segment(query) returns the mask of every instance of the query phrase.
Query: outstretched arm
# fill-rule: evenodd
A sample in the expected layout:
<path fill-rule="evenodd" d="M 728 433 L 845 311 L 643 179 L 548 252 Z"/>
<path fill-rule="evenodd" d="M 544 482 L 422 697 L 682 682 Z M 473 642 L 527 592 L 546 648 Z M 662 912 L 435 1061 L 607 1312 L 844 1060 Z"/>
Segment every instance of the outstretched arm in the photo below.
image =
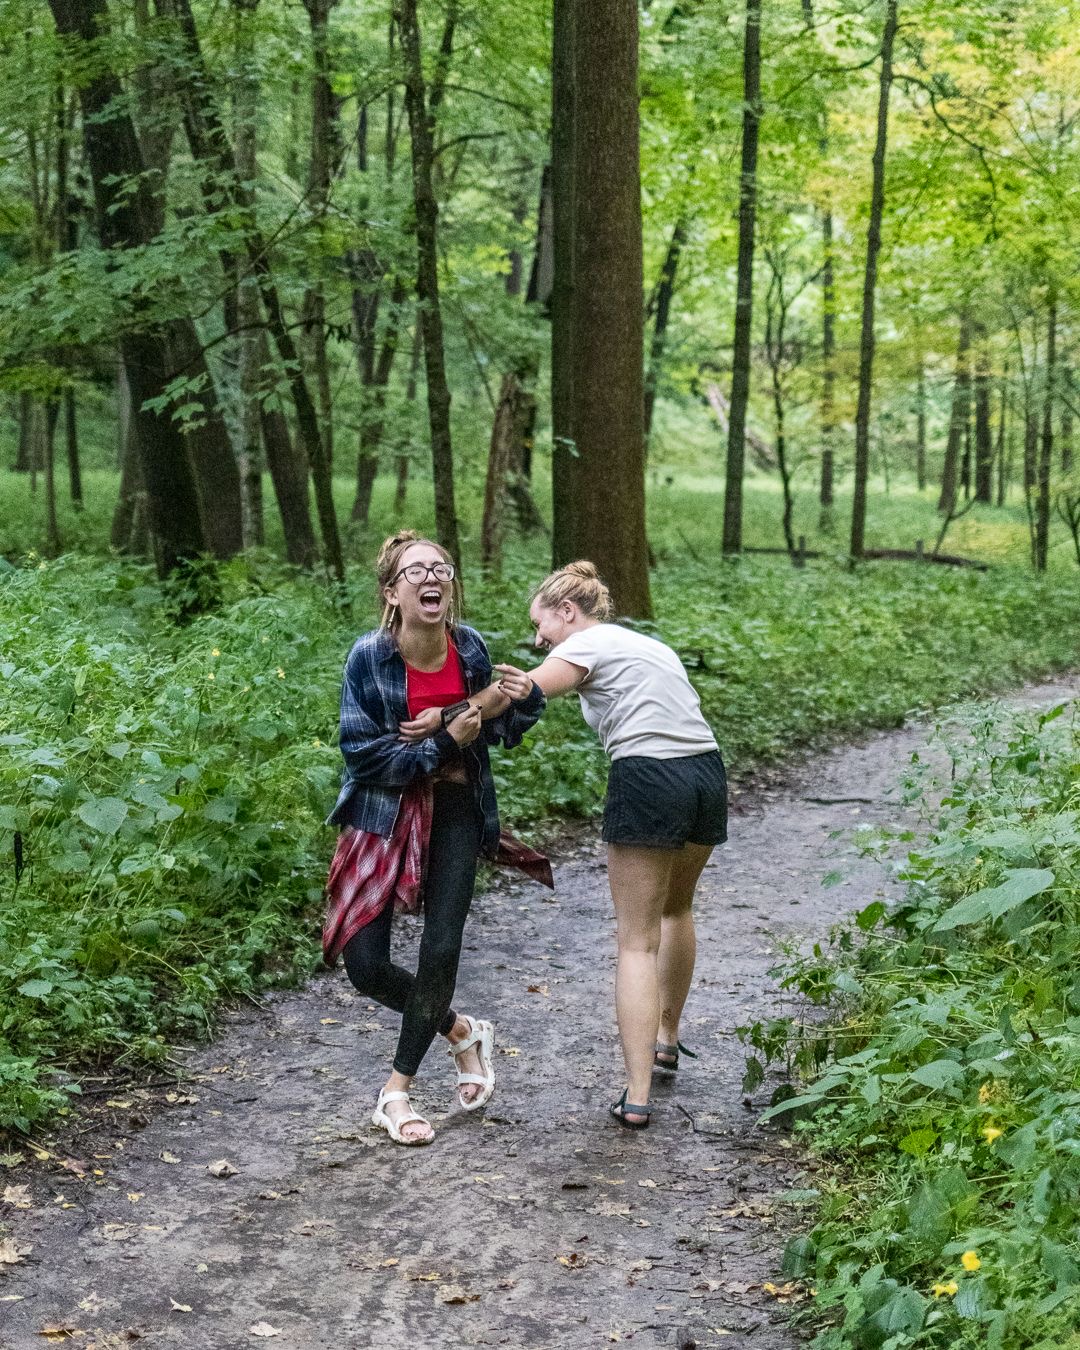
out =
<path fill-rule="evenodd" d="M 494 667 L 503 677 L 504 688 L 508 681 L 524 681 L 537 684 L 548 699 L 571 692 L 581 684 L 589 673 L 585 668 L 553 655 L 547 657 L 541 665 L 529 672 L 524 672 L 513 666 L 501 664 Z"/>

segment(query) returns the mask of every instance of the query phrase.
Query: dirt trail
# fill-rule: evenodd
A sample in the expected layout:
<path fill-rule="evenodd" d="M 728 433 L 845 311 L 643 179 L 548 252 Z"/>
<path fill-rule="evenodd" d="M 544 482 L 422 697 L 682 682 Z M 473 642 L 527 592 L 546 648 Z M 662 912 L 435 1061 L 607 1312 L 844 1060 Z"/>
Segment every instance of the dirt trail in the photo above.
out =
<path fill-rule="evenodd" d="M 395 1018 L 355 996 L 341 971 L 226 1018 L 217 1043 L 190 1055 L 189 1082 L 122 1094 L 69 1150 L 95 1170 L 83 1180 L 56 1167 L 0 1173 L 5 1184 L 29 1184 L 33 1208 L 0 1207 L 16 1243 L 34 1249 L 21 1264 L 0 1266 L 0 1308 L 0 1347 L 39 1350 L 46 1325 L 82 1331 L 69 1343 L 101 1349 L 132 1344 L 226 1350 L 263 1343 L 253 1329 L 267 1323 L 280 1350 L 470 1346 L 561 1347 L 712 1345 L 784 1350 L 800 1343 L 786 1325 L 787 1308 L 761 1285 L 776 1283 L 787 1209 L 774 1198 L 806 1180 L 803 1162 L 785 1138 L 760 1129 L 740 1090 L 744 1056 L 732 1029 L 778 1007 L 767 975 L 779 940 L 823 935 L 836 917 L 889 891 L 884 869 L 854 855 L 849 831 L 861 822 L 899 821 L 898 778 L 927 731 L 917 724 L 816 758 L 794 771 L 784 787 L 743 797 L 734 804 L 731 838 L 706 871 L 697 909 L 701 950 L 683 1038 L 700 1053 L 669 1087 L 657 1087 L 653 1129 L 637 1135 L 621 1130 L 604 1115 L 622 1083 L 612 1010 L 613 932 L 602 854 L 592 842 L 570 848 L 556 861 L 557 895 L 503 879 L 475 902 L 455 1005 L 496 1020 L 499 1090 L 481 1117 L 450 1112 L 450 1060 L 434 1047 L 416 1097 L 439 1131 L 431 1149 L 401 1150 L 368 1125 L 375 1093 L 392 1055 Z M 1019 699 L 1035 705 L 1080 692 L 1076 680 L 1030 688 Z M 227 1180 L 212 1177 L 206 1166 L 224 1157 L 240 1170 Z M 839 868 L 843 883 L 825 890 L 820 878 Z M 409 951 L 415 938 L 403 922 L 397 938 Z"/>

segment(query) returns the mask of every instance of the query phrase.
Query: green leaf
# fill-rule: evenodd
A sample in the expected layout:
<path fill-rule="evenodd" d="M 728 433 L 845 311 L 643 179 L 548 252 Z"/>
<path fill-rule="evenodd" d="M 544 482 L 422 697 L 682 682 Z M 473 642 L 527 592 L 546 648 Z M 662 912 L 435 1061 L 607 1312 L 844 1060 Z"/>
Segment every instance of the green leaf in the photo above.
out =
<path fill-rule="evenodd" d="M 913 1070 L 907 1079 L 934 1090 L 941 1090 L 953 1085 L 963 1077 L 964 1071 L 961 1065 L 950 1059 L 938 1059 Z"/>
<path fill-rule="evenodd" d="M 32 979 L 19 986 L 18 993 L 30 998 L 45 998 L 52 992 L 54 985 L 50 981 L 39 979 Z"/>
<path fill-rule="evenodd" d="M 997 918 L 1044 891 L 1054 884 L 1055 874 L 1047 869 L 1016 869 L 1006 872 L 1007 880 L 997 886 L 973 893 L 952 906 L 936 923 L 935 931 L 949 930 L 960 926 L 979 922 L 987 918 Z"/>
<path fill-rule="evenodd" d="M 113 797 L 105 797 L 92 799 L 82 804 L 77 813 L 84 823 L 97 832 L 109 836 L 115 835 L 128 815 L 128 805 L 120 799 Z"/>
<path fill-rule="evenodd" d="M 922 1158 L 926 1156 L 932 1148 L 938 1137 L 937 1132 L 928 1126 L 911 1132 L 899 1141 L 899 1148 L 913 1157 Z"/>

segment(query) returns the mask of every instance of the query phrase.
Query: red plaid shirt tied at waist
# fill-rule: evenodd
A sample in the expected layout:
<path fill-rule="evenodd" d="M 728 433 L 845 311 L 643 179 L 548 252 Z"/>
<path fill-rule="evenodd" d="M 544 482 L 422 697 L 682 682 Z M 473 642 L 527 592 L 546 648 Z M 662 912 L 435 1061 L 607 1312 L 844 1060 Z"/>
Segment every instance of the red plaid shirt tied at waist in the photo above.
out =
<path fill-rule="evenodd" d="M 420 907 L 432 817 L 432 784 L 428 778 L 404 791 L 392 834 L 384 836 L 347 827 L 342 831 L 329 871 L 326 888 L 328 907 L 323 932 L 323 953 L 325 965 L 333 967 L 350 939 L 392 903 L 398 912 L 416 913 Z M 554 883 L 549 860 L 503 831 L 500 835 L 495 862 L 513 866 L 554 891 Z"/>

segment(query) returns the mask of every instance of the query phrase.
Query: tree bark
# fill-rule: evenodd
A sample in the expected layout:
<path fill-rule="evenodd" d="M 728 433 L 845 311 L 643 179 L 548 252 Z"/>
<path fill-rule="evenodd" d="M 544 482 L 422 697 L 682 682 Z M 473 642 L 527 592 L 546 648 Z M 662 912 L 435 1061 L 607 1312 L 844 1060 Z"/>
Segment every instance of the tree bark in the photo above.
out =
<path fill-rule="evenodd" d="M 1035 569 L 1043 573 L 1047 569 L 1050 513 L 1050 489 L 1054 433 L 1053 423 L 1057 375 L 1056 367 L 1057 311 L 1056 295 L 1050 298 L 1047 326 L 1047 345 L 1044 399 L 1042 414 L 1042 432 L 1037 471 L 1035 514 Z"/>
<path fill-rule="evenodd" d="M 675 224 L 661 272 L 660 281 L 657 291 L 656 306 L 644 395 L 644 445 L 646 458 L 648 454 L 656 392 L 663 365 L 666 336 L 680 255 L 686 240 L 686 222 L 681 217 Z"/>
<path fill-rule="evenodd" d="M 722 546 L 724 554 L 738 553 L 742 546 L 742 512 L 746 425 L 750 386 L 750 369 L 759 127 L 762 113 L 760 93 L 760 0 L 747 0 L 743 58 L 743 105 L 736 291 L 736 310 L 733 341 L 732 387 L 728 429 Z"/>
<path fill-rule="evenodd" d="M 1008 388 L 1008 369 L 1007 364 L 1001 382 L 996 454 L 997 468 L 997 486 L 996 503 L 999 508 L 1005 504 L 1009 477 L 1009 442 L 1008 413 L 1009 409 Z"/>
<path fill-rule="evenodd" d="M 172 363 L 177 334 L 185 348 L 198 345 L 192 329 L 189 342 L 182 341 L 190 322 L 175 320 L 123 333 L 121 351 L 132 400 L 132 412 L 158 570 L 163 577 L 207 550 L 209 542 L 186 436 L 170 415 L 148 410 L 147 401 L 160 397 L 177 372 Z M 145 175 L 141 153 L 130 117 L 116 110 L 123 107 L 121 86 L 112 71 L 101 67 L 80 89 L 86 158 L 93 182 L 102 247 L 118 252 L 150 243 L 159 209 Z M 93 44 L 108 19 L 104 0 L 48 0 L 59 34 Z M 212 427 L 221 429 L 221 444 L 228 445 L 210 392 L 206 393 L 206 414 Z M 188 374 L 204 374 L 212 392 L 201 351 Z"/>
<path fill-rule="evenodd" d="M 574 558 L 578 530 L 575 517 L 580 498 L 578 483 L 579 460 L 573 432 L 574 370 L 572 350 L 572 308 L 575 279 L 575 165 L 577 84 L 575 78 L 575 28 L 578 0 L 553 0 L 551 213 L 552 221 L 552 272 L 549 311 L 551 323 L 551 372 L 553 563 L 556 567 Z"/>
<path fill-rule="evenodd" d="M 853 559 L 861 558 L 864 550 L 867 489 L 869 470 L 870 424 L 875 336 L 874 329 L 877 265 L 881 242 L 889 98 L 893 74 L 892 58 L 898 15 L 898 0 L 886 0 L 886 15 L 881 48 L 881 65 L 870 213 L 868 232 L 862 308 L 858 394 L 856 417 L 855 460 L 851 532 L 849 551 Z"/>
<path fill-rule="evenodd" d="M 922 492 L 927 487 L 927 435 L 925 361 L 920 355 L 917 383 L 916 440 L 916 473 L 918 490 Z"/>
<path fill-rule="evenodd" d="M 450 413 L 451 396 L 447 379 L 438 276 L 437 230 L 438 207 L 432 181 L 433 152 L 432 122 L 427 106 L 421 56 L 421 37 L 417 13 L 417 0 L 395 0 L 395 11 L 405 69 L 405 97 L 412 147 L 412 177 L 418 261 L 416 289 L 423 340 L 432 459 L 437 540 L 455 558 L 461 557 L 455 499 Z"/>
<path fill-rule="evenodd" d="M 993 500 L 993 483 L 994 449 L 992 436 L 990 398 L 991 384 L 989 355 L 984 337 L 977 350 L 974 384 L 975 428 L 975 498 L 980 503 L 991 504 Z"/>
<path fill-rule="evenodd" d="M 310 514 L 307 464 L 294 447 L 285 415 L 280 409 L 264 407 L 260 402 L 260 422 L 267 465 L 274 488 L 283 529 L 287 561 L 306 570 L 313 566 L 317 555 L 316 542 Z M 262 355 L 266 361 L 269 357 L 264 335 Z"/>
<path fill-rule="evenodd" d="M 834 268 L 833 219 L 831 211 L 825 210 L 822 220 L 823 265 L 822 270 L 822 361 L 821 435 L 822 439 L 819 498 L 821 524 L 823 528 L 832 523 L 832 507 L 834 502 L 835 456 L 835 310 L 836 306 Z"/>
<path fill-rule="evenodd" d="M 969 355 L 971 324 L 966 312 L 961 318 L 949 427 L 943 464 L 941 489 L 937 506 L 938 512 L 951 517 L 956 507 L 960 461 L 965 431 L 969 420 L 970 396 L 970 378 Z"/>
<path fill-rule="evenodd" d="M 299 353 L 286 321 L 270 265 L 268 247 L 258 228 L 250 189 L 238 180 L 231 144 L 216 109 L 189 0 L 169 0 L 179 24 L 186 60 L 177 78 L 184 113 L 185 127 L 193 158 L 204 168 L 208 209 L 215 209 L 214 200 L 234 212 L 244 232 L 248 265 L 256 277 L 271 338 L 286 374 L 296 415 L 298 433 L 307 457 L 315 489 L 316 506 L 326 563 L 339 581 L 344 579 L 344 565 L 332 488 L 331 470 L 320 432 L 317 413 L 303 372 Z"/>

